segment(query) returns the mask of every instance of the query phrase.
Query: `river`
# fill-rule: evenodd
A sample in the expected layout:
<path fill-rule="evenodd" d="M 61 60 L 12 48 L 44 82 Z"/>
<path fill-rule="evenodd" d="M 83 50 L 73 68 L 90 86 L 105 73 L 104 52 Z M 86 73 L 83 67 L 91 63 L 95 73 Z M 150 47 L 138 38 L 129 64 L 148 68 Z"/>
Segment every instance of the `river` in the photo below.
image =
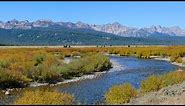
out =
<path fill-rule="evenodd" d="M 65 83 L 67 84 L 61 84 L 51 88 L 59 90 L 57 91 L 66 92 L 74 95 L 75 99 L 82 104 L 98 104 L 103 102 L 105 93 L 111 86 L 124 83 L 127 82 L 131 83 L 135 88 L 139 88 L 140 86 L 140 82 L 150 75 L 155 74 L 160 74 L 175 70 L 176 66 L 173 65 L 168 62 L 159 60 L 147 59 L 140 59 L 133 57 L 128 57 L 110 56 L 110 59 L 113 64 L 113 68 L 112 68 L 108 71 L 107 72 L 100 75 L 93 79 L 87 79 L 75 82 Z M 3 99 L 0 99 L 0 104 L 7 104 L 13 101 L 16 96 L 17 95 L 21 93 L 14 93 L 13 95 L 4 97 Z"/>

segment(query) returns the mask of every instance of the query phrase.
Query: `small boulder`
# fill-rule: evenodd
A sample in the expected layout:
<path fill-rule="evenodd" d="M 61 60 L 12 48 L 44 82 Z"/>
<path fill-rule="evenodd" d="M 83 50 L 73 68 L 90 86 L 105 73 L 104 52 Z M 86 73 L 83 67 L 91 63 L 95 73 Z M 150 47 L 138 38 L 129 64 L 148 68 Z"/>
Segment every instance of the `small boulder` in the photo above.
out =
<path fill-rule="evenodd" d="M 10 93 L 7 89 L 7 91 L 5 91 L 5 95 L 10 95 Z"/>

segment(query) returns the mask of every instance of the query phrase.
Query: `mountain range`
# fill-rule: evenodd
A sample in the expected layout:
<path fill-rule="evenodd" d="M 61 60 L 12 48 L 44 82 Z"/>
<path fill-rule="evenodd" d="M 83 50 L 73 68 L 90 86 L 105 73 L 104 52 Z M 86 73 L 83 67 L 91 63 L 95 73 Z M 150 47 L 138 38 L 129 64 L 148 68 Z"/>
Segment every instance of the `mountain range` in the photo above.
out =
<path fill-rule="evenodd" d="M 23 21 L 19 21 L 15 19 L 5 22 L 0 21 L 0 28 L 5 29 L 29 29 L 41 27 L 43 28 L 52 26 L 54 27 L 57 25 L 70 28 L 74 28 L 89 29 L 97 31 L 109 33 L 114 34 L 119 36 L 128 37 L 148 37 L 148 36 L 156 34 L 174 36 L 185 36 L 185 30 L 180 28 L 181 27 L 176 26 L 172 27 L 163 27 L 159 25 L 155 26 L 154 25 L 148 28 L 139 28 L 129 27 L 122 25 L 121 24 L 117 22 L 100 25 L 96 25 L 94 24 L 92 25 L 81 22 L 80 21 L 75 23 L 69 22 L 54 22 L 50 20 L 38 20 L 33 22 L 29 22 L 28 20 Z"/>
<path fill-rule="evenodd" d="M 185 45 L 185 30 L 177 26 L 173 27 L 163 27 L 159 25 L 157 26 L 152 26 L 148 28 L 137 28 L 124 26 L 117 22 L 105 24 L 103 25 L 88 24 L 81 22 L 80 21 L 75 23 L 69 22 L 54 22 L 50 20 L 38 20 L 33 22 L 29 22 L 28 20 L 23 21 L 19 21 L 15 19 L 5 22 L 0 21 L 0 45 L 8 44 L 15 45 L 59 45 L 63 44 L 84 45 L 139 45 L 144 45 L 142 44 L 151 45 Z"/>

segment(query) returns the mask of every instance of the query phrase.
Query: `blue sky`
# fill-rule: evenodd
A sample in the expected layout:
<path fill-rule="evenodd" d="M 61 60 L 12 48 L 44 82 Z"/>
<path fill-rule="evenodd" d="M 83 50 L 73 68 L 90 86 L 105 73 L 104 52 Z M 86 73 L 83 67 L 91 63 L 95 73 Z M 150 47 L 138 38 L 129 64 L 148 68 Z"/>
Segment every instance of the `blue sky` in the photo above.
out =
<path fill-rule="evenodd" d="M 174 26 L 180 26 L 181 28 L 185 28 L 185 2 L 70 2 L 64 1 L 66 2 L 0 2 L 0 20 L 3 21 L 7 21 L 13 19 L 34 21 L 38 19 L 49 19 L 55 21 L 64 21 L 64 22 L 68 21 L 75 22 L 80 21 L 91 24 L 103 24 L 115 22 L 118 22 L 126 26 L 139 27 L 137 28 L 144 27 L 150 27 L 151 25 Z"/>

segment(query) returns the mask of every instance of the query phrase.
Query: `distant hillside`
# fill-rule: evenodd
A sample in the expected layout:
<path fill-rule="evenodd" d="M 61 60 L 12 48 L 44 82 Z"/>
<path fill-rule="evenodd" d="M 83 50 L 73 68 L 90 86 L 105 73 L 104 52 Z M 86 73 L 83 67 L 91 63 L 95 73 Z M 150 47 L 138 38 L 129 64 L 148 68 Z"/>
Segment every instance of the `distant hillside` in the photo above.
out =
<path fill-rule="evenodd" d="M 5 45 L 3 44 L 14 45 L 61 45 L 65 44 L 82 45 L 144 45 L 142 44 L 149 45 L 184 45 L 185 43 L 185 37 L 171 36 L 162 36 L 155 34 L 151 36 L 147 37 L 128 37 L 116 36 L 113 34 L 106 33 L 97 31 L 91 29 L 75 28 L 71 28 L 65 27 L 58 25 L 52 25 L 52 26 L 27 29 L 0 29 L 0 44 Z"/>
<path fill-rule="evenodd" d="M 50 20 L 38 20 L 34 22 L 29 22 L 28 20 L 24 21 L 19 21 L 15 19 L 14 20 L 3 22 L 0 21 L 0 45 L 62 45 L 66 44 L 81 45 L 144 45 L 184 45 L 185 43 L 185 36 L 176 36 L 179 35 L 183 35 L 185 34 L 185 30 L 182 29 L 178 27 L 172 27 L 170 28 L 158 26 L 153 26 L 150 28 L 142 28 L 140 29 L 128 27 L 122 25 L 116 22 L 111 24 L 97 25 L 90 25 L 85 23 L 79 22 L 75 23 L 69 22 L 54 22 Z"/>

